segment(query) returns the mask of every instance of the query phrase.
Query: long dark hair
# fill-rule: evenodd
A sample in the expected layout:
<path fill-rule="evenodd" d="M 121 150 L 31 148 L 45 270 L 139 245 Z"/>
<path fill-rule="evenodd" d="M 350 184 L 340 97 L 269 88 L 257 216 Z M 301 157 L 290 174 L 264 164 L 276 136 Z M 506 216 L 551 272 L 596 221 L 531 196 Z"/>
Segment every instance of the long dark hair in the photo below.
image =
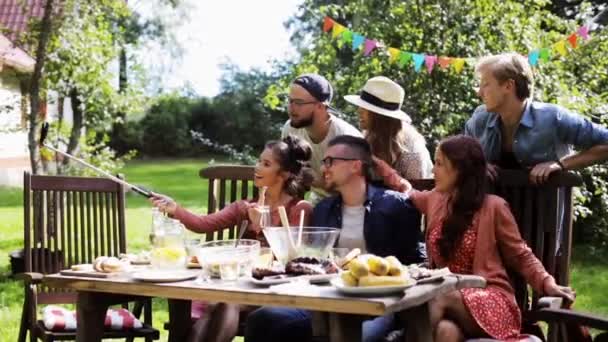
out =
<path fill-rule="evenodd" d="M 455 186 L 455 196 L 451 199 L 449 212 L 443 223 L 442 234 L 438 242 L 440 255 L 446 259 L 452 257 L 456 246 L 460 243 L 465 232 L 472 223 L 473 217 L 481 207 L 487 192 L 486 162 L 481 145 L 476 139 L 461 135 L 447 138 L 441 142 L 438 148 L 451 163 L 458 175 Z"/>
<path fill-rule="evenodd" d="M 312 150 L 310 145 L 305 141 L 293 135 L 289 135 L 281 140 L 268 142 L 265 146 L 266 149 L 270 149 L 278 162 L 282 171 L 288 172 L 289 176 L 283 186 L 283 191 L 293 197 L 300 198 L 304 198 L 305 193 L 309 191 L 314 178 L 312 171 L 309 166 L 309 161 L 312 155 Z"/>
<path fill-rule="evenodd" d="M 369 111 L 369 124 L 365 138 L 370 144 L 373 155 L 383 160 L 393 167 L 396 161 L 404 151 L 409 153 L 406 141 L 409 138 L 424 141 L 424 137 L 411 125 L 401 120 Z"/>

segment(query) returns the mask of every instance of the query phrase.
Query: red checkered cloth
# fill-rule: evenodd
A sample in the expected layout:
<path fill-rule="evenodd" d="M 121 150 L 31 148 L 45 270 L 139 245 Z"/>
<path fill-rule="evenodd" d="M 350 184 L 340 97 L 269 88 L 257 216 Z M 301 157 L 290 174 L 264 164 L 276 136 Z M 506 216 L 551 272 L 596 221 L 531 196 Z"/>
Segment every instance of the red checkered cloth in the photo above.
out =
<path fill-rule="evenodd" d="M 77 326 L 76 319 L 76 311 L 68 310 L 62 307 L 49 305 L 43 309 L 43 320 L 45 328 L 52 331 L 64 331 L 75 330 Z M 142 323 L 134 315 L 124 308 L 118 309 L 108 309 L 105 320 L 105 327 L 114 330 L 128 330 L 142 328 Z"/>

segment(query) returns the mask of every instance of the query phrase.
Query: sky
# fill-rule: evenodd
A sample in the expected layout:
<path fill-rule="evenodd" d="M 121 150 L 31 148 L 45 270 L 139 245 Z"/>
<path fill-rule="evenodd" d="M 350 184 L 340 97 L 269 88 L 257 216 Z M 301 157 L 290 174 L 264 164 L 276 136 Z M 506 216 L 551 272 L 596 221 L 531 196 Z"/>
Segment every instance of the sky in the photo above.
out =
<path fill-rule="evenodd" d="M 147 68 L 155 69 L 156 76 L 162 75 L 160 81 L 164 90 L 177 89 L 188 83 L 201 96 L 215 96 L 219 91 L 219 80 L 221 73 L 218 64 L 230 60 L 244 70 L 254 67 L 268 68 L 270 59 L 274 58 L 279 59 L 293 57 L 296 51 L 289 42 L 289 34 L 282 24 L 296 12 L 300 0 L 186 0 L 180 12 L 190 18 L 177 16 L 167 20 L 173 25 L 178 44 L 183 50 L 181 59 L 173 58 L 157 46 L 145 46 L 139 54 Z M 140 0 L 139 8 L 148 13 L 152 10 L 144 9 L 145 3 Z"/>

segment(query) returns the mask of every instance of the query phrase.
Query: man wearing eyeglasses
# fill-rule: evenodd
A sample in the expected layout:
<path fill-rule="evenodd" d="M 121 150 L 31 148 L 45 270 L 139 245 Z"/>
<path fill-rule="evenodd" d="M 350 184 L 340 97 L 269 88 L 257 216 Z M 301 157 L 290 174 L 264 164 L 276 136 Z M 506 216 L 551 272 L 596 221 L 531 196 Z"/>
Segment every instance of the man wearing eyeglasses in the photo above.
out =
<path fill-rule="evenodd" d="M 324 199 L 315 206 L 312 221 L 313 226 L 335 227 L 341 229 L 337 247 L 360 248 L 363 253 L 371 253 L 381 256 L 395 255 L 403 264 L 419 263 L 427 259 L 420 229 L 420 214 L 406 195 L 369 184 L 372 157 L 370 145 L 364 138 L 343 135 L 332 139 L 322 161 L 322 170 L 326 186 L 339 194 Z M 312 337 L 312 317 L 309 311 L 297 309 L 264 307 L 255 311 L 248 316 L 246 325 L 245 342 L 270 341 L 310 341 Z M 368 342 L 380 340 L 395 328 L 393 314 L 365 321 L 362 326 L 362 341 Z"/>
<path fill-rule="evenodd" d="M 282 128 L 282 136 L 295 135 L 307 141 L 312 146 L 312 156 L 309 164 L 315 175 L 315 180 L 312 187 L 312 200 L 314 204 L 327 195 L 321 172 L 321 160 L 327 148 L 328 142 L 333 138 L 340 135 L 362 136 L 360 131 L 336 115 L 337 111 L 330 107 L 330 103 L 333 96 L 333 90 L 331 84 L 322 76 L 315 74 L 304 74 L 297 77 L 292 83 L 290 87 L 288 102 L 288 109 L 289 119 Z"/>

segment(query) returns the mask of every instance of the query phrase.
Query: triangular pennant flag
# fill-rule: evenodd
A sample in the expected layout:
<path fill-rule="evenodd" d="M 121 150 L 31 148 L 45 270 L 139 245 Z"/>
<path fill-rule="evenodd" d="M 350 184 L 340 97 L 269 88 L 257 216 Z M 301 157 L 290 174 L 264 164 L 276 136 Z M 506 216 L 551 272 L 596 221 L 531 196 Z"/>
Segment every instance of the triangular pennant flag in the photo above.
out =
<path fill-rule="evenodd" d="M 576 49 L 577 45 L 577 37 L 578 37 L 576 33 L 572 33 L 568 38 L 568 40 L 572 48 Z"/>
<path fill-rule="evenodd" d="M 400 54 L 399 59 L 399 65 L 402 67 L 407 64 L 412 60 L 412 54 L 408 52 L 403 52 L 403 50 Z"/>
<path fill-rule="evenodd" d="M 332 37 L 335 38 L 339 36 L 346 28 L 342 25 L 337 23 L 334 23 L 332 30 Z"/>
<path fill-rule="evenodd" d="M 438 63 L 442 69 L 444 69 L 448 67 L 452 61 L 452 58 L 448 57 L 445 57 L 443 56 L 438 58 Z"/>
<path fill-rule="evenodd" d="M 529 63 L 531 66 L 535 66 L 538 64 L 538 60 L 540 55 L 540 51 L 538 50 L 533 50 L 535 51 L 531 51 L 528 55 L 528 59 Z"/>
<path fill-rule="evenodd" d="M 412 54 L 414 62 L 415 71 L 419 72 L 425 60 L 425 55 L 423 54 L 419 54 L 413 53 L 415 54 Z"/>
<path fill-rule="evenodd" d="M 542 48 L 540 51 L 539 55 L 541 60 L 545 61 L 543 62 L 548 62 L 550 58 L 550 50 L 547 48 Z"/>
<path fill-rule="evenodd" d="M 341 37 L 342 41 L 346 43 L 352 42 L 353 36 L 353 32 L 347 29 L 342 33 Z"/>
<path fill-rule="evenodd" d="M 565 56 L 567 53 L 566 44 L 565 46 L 565 41 L 562 40 L 554 44 L 553 48 L 559 53 L 563 56 Z"/>
<path fill-rule="evenodd" d="M 355 50 L 360 46 L 362 45 L 365 40 L 365 37 L 357 33 L 353 33 L 352 46 L 353 50 Z"/>
<path fill-rule="evenodd" d="M 395 62 L 398 57 L 399 57 L 400 51 L 399 49 L 393 48 L 392 47 L 388 49 L 388 51 L 390 56 L 389 61 L 391 63 Z"/>
<path fill-rule="evenodd" d="M 578 35 L 585 40 L 587 40 L 590 38 L 588 32 L 589 32 L 589 28 L 586 26 L 581 26 L 577 31 Z"/>
<path fill-rule="evenodd" d="M 369 39 L 365 39 L 364 48 L 364 56 L 369 56 L 370 53 L 376 48 L 377 44 L 378 43 L 374 40 Z"/>
<path fill-rule="evenodd" d="M 434 55 L 428 55 L 430 56 L 425 56 L 425 64 L 427 68 L 428 73 L 431 73 L 435 64 L 437 61 L 437 57 Z"/>
<path fill-rule="evenodd" d="M 462 58 L 454 58 L 452 62 L 452 64 L 456 72 L 459 73 L 461 72 L 464 66 L 465 60 Z"/>
<path fill-rule="evenodd" d="M 331 29 L 335 22 L 329 17 L 327 15 L 324 19 L 323 27 L 323 31 L 326 32 L 327 32 Z"/>

